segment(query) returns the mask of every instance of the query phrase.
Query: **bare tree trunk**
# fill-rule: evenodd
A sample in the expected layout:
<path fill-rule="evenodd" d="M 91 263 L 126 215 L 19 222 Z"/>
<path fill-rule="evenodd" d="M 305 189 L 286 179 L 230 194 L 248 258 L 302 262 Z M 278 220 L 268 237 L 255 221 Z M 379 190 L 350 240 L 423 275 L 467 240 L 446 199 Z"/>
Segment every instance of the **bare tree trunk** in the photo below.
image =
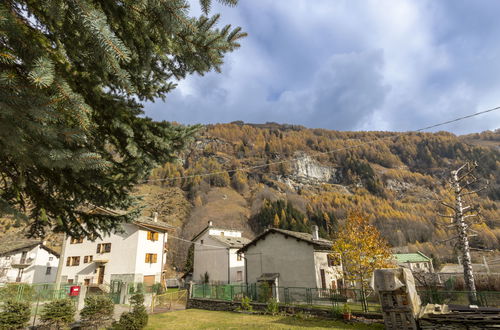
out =
<path fill-rule="evenodd" d="M 469 304 L 477 304 L 477 296 L 472 265 L 468 235 L 468 225 L 465 221 L 464 216 L 464 209 L 462 203 L 462 199 L 461 192 L 462 188 L 460 185 L 458 174 L 459 170 L 452 171 L 452 176 L 455 195 L 455 224 L 457 225 L 459 242 L 462 253 L 462 261 L 464 272 L 464 281 L 468 292 Z"/>

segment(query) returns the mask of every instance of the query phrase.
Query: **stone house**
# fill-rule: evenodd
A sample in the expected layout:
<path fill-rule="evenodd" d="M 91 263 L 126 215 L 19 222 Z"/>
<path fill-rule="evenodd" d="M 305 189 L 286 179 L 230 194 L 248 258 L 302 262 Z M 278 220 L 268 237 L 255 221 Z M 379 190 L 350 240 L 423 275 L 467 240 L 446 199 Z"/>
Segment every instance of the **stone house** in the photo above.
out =
<path fill-rule="evenodd" d="M 213 284 L 245 283 L 244 260 L 244 255 L 236 252 L 251 240 L 242 237 L 242 232 L 237 230 L 218 228 L 213 227 L 212 221 L 209 221 L 207 226 L 199 233 L 193 237 L 194 248 L 193 271 L 192 277 L 193 281 L 200 283 L 204 282 L 207 273 L 209 282 Z"/>
<path fill-rule="evenodd" d="M 332 241 L 319 238 L 317 226 L 313 226 L 313 234 L 273 228 L 269 229 L 241 248 L 238 252 L 244 254 L 247 283 L 267 282 L 274 287 L 297 287 L 335 290 L 343 285 L 341 258 L 331 255 Z"/>
<path fill-rule="evenodd" d="M 7 283 L 14 282 L 34 284 L 45 283 L 51 283 L 55 281 L 59 259 L 59 254 L 47 246 L 39 240 L 27 239 L 16 237 L 5 237 L 0 242 L 0 283 Z"/>
<path fill-rule="evenodd" d="M 432 259 L 428 257 L 419 251 L 415 253 L 399 253 L 393 254 L 393 257 L 396 262 L 398 266 L 407 268 L 414 272 L 420 272 L 433 273 L 434 271 Z"/>

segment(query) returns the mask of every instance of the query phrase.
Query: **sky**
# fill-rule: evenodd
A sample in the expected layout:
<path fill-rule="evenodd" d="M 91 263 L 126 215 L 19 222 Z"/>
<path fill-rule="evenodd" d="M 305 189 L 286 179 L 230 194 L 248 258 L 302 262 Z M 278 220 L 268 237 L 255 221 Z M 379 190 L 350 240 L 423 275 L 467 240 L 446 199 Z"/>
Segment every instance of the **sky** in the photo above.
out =
<path fill-rule="evenodd" d="M 313 0 L 241 0 L 237 7 L 226 7 L 214 4 L 212 13 L 221 13 L 221 27 L 226 24 L 240 26 L 250 35 L 240 41 L 242 47 L 227 55 L 221 73 L 211 72 L 203 76 L 193 75 L 180 82 L 178 88 L 168 95 L 165 101 L 144 104 L 146 115 L 156 120 L 176 121 L 185 124 L 225 123 L 238 120 L 253 123 L 275 122 L 302 125 L 307 127 L 341 130 L 376 130 L 409 131 L 480 111 L 500 106 L 500 21 L 497 14 L 500 10 L 500 1 L 492 0 Z M 500 128 L 500 110 L 436 129 L 462 134 Z M 201 13 L 195 0 L 192 7 L 192 14 L 197 16 Z"/>

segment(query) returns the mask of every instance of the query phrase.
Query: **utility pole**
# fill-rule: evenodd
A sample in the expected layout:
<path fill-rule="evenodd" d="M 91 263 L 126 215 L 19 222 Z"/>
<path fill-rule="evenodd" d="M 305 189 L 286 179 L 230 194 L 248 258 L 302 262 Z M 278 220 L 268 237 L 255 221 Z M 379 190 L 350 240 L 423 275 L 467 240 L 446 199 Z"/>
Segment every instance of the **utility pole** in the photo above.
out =
<path fill-rule="evenodd" d="M 449 227 L 454 227 L 457 231 L 458 247 L 462 254 L 461 258 L 464 271 L 464 280 L 468 293 L 469 303 L 475 305 L 478 303 L 471 258 L 469 239 L 470 235 L 469 233 L 470 229 L 467 219 L 471 217 L 475 217 L 479 215 L 478 206 L 464 205 L 464 197 L 468 195 L 475 194 L 484 189 L 485 187 L 478 190 L 469 190 L 473 184 L 479 180 L 472 174 L 478 166 L 476 162 L 468 162 L 459 168 L 451 172 L 451 182 L 454 195 L 455 203 L 452 205 L 442 202 L 440 203 L 453 211 L 453 215 L 440 215 L 452 219 L 452 223 Z"/>

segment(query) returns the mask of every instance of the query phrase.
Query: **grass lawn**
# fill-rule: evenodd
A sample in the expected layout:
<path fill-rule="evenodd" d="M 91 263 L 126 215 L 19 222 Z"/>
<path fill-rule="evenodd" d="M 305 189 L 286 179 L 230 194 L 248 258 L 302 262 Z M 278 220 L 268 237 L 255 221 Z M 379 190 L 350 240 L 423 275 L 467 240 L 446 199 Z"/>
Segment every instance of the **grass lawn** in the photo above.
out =
<path fill-rule="evenodd" d="M 296 317 L 284 316 L 252 315 L 229 312 L 210 311 L 193 309 L 150 315 L 148 325 L 146 329 L 241 329 L 342 329 L 384 329 L 383 325 L 379 324 L 370 326 L 362 324 L 347 324 L 341 321 L 332 321 L 313 318 L 305 319 L 300 319 Z"/>

